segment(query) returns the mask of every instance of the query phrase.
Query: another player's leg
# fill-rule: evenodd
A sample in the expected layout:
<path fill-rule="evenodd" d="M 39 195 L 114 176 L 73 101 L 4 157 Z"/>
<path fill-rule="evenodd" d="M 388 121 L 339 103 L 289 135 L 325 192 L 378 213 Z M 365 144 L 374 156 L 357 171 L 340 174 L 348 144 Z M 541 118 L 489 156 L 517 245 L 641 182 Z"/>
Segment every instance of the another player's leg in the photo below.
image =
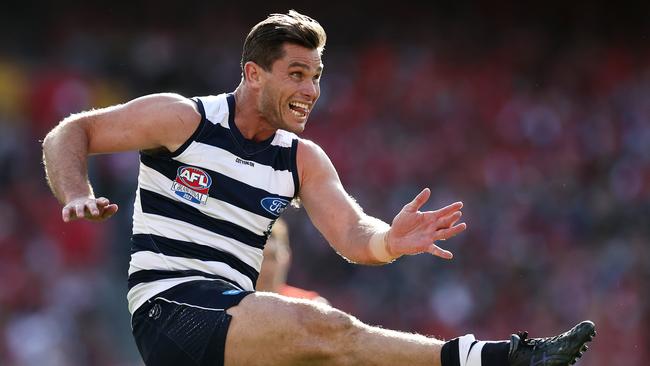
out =
<path fill-rule="evenodd" d="M 562 335 L 544 339 L 527 339 L 524 335 L 511 337 L 511 341 L 495 342 L 477 342 L 471 335 L 445 342 L 419 335 L 388 330 L 369 326 L 349 315 L 326 305 L 264 293 L 256 293 L 247 296 L 236 306 L 227 310 L 232 316 L 226 341 L 225 362 L 226 366 L 239 365 L 392 365 L 398 364 L 448 366 L 527 366 L 531 365 L 564 366 L 574 362 L 586 348 L 582 348 L 595 334 L 593 323 L 585 321 Z"/>

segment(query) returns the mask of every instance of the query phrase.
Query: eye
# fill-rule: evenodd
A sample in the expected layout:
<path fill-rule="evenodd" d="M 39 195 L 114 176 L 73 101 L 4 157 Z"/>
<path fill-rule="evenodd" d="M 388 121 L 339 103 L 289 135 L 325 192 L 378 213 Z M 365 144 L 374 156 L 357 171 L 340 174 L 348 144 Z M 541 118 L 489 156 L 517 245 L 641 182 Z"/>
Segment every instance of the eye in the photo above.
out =
<path fill-rule="evenodd" d="M 292 78 L 301 79 L 302 79 L 303 75 L 303 73 L 298 71 L 294 71 L 296 72 L 291 72 L 290 75 Z"/>

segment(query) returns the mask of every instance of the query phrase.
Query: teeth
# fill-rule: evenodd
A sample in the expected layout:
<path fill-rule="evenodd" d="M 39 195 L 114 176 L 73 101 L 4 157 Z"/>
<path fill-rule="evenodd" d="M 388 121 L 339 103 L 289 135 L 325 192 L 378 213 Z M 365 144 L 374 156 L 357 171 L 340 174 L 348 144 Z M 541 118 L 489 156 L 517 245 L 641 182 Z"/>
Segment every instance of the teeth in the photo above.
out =
<path fill-rule="evenodd" d="M 307 103 L 297 102 L 291 102 L 290 105 L 296 107 L 306 109 L 308 110 L 309 109 L 309 105 Z"/>
<path fill-rule="evenodd" d="M 301 113 L 297 111 L 290 109 L 293 114 L 298 117 L 303 117 L 307 114 L 304 113 Z"/>
<path fill-rule="evenodd" d="M 296 116 L 302 118 L 304 118 L 309 110 L 309 106 L 307 103 L 299 102 L 290 102 L 289 105 L 290 106 L 289 110 Z M 292 109 L 296 108 L 300 110 Z"/>

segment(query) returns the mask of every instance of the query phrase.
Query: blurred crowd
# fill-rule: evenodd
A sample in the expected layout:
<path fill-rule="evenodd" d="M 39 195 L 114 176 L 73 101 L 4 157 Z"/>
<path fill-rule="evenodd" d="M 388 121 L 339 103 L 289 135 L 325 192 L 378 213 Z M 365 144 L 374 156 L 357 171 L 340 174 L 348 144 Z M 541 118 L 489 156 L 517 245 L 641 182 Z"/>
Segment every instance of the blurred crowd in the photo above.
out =
<path fill-rule="evenodd" d="M 551 335 L 585 318 L 596 321 L 599 336 L 584 360 L 584 365 L 647 365 L 650 360 L 650 295 L 650 46 L 647 29 L 621 18 L 617 23 L 606 17 L 608 9 L 592 14 L 587 24 L 551 23 L 544 17 L 524 27 L 511 15 L 479 14 L 465 7 L 435 9 L 435 16 L 423 11 L 411 20 L 374 9 L 368 16 L 340 18 L 326 8 L 298 9 L 320 20 L 328 33 L 321 98 L 303 136 L 317 141 L 331 157 L 348 192 L 371 214 L 388 221 L 425 186 L 432 188 L 432 198 L 425 208 L 431 210 L 461 199 L 468 231 L 441 244 L 456 254 L 450 262 L 425 255 L 403 258 L 385 267 L 364 267 L 347 263 L 328 246 L 301 209 L 287 212 L 294 256 L 288 283 L 317 291 L 336 306 L 372 324 L 447 338 L 471 332 L 484 339 L 505 339 L 514 331 L 528 329 L 533 336 Z M 0 365 L 141 365 L 131 337 L 125 297 L 131 213 L 137 174 L 137 152 L 91 158 L 90 174 L 96 193 L 119 203 L 121 211 L 106 224 L 61 223 L 60 206 L 48 191 L 42 170 L 40 140 L 61 119 L 73 112 L 115 104 L 152 92 L 177 92 L 190 96 L 233 91 L 239 81 L 239 59 L 244 36 L 250 27 L 271 11 L 286 11 L 287 7 L 243 15 L 241 10 L 215 6 L 196 11 L 179 7 L 167 8 L 144 1 L 127 15 L 118 8 L 52 8 L 32 16 L 17 9 L 15 16 L 3 14 L 0 56 Z M 602 24 L 629 30 L 615 35 L 590 31 Z"/>

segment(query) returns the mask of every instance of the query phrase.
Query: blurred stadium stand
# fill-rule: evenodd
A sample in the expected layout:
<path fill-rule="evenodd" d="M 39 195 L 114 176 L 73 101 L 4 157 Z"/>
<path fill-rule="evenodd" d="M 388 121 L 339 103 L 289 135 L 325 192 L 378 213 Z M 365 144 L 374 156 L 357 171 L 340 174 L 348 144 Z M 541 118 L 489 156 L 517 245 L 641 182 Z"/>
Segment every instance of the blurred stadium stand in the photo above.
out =
<path fill-rule="evenodd" d="M 374 3 L 340 6 L 324 3 L 300 6 L 286 2 L 247 1 L 245 6 L 200 2 L 138 1 L 127 4 L 68 2 L 2 4 L 0 30 L 0 366 L 141 365 L 131 337 L 125 298 L 131 210 L 137 171 L 136 152 L 92 158 L 90 169 L 96 192 L 122 204 L 120 213 L 104 225 L 86 223 L 62 224 L 59 204 L 52 198 L 43 179 L 39 139 L 63 117 L 80 110 L 119 103 L 147 93 L 169 91 L 191 96 L 232 91 L 239 81 L 239 51 L 248 28 L 271 12 L 284 12 L 293 7 L 320 20 L 328 33 L 321 98 L 304 136 L 318 142 L 329 153 L 349 191 L 369 213 L 388 220 L 425 185 L 434 190 L 429 209 L 462 199 L 468 232 L 443 244 L 457 254 L 451 263 L 425 256 L 403 258 L 388 267 L 351 266 L 335 254 L 309 222 L 303 210 L 287 213 L 295 256 L 290 282 L 319 292 L 333 304 L 369 323 L 445 337 L 473 332 L 480 338 L 504 339 L 513 331 L 527 329 L 535 335 L 549 335 L 587 317 L 597 323 L 599 336 L 581 364 L 641 366 L 650 364 L 650 244 L 650 5 L 639 2 L 557 2 L 460 1 L 442 5 Z"/>

